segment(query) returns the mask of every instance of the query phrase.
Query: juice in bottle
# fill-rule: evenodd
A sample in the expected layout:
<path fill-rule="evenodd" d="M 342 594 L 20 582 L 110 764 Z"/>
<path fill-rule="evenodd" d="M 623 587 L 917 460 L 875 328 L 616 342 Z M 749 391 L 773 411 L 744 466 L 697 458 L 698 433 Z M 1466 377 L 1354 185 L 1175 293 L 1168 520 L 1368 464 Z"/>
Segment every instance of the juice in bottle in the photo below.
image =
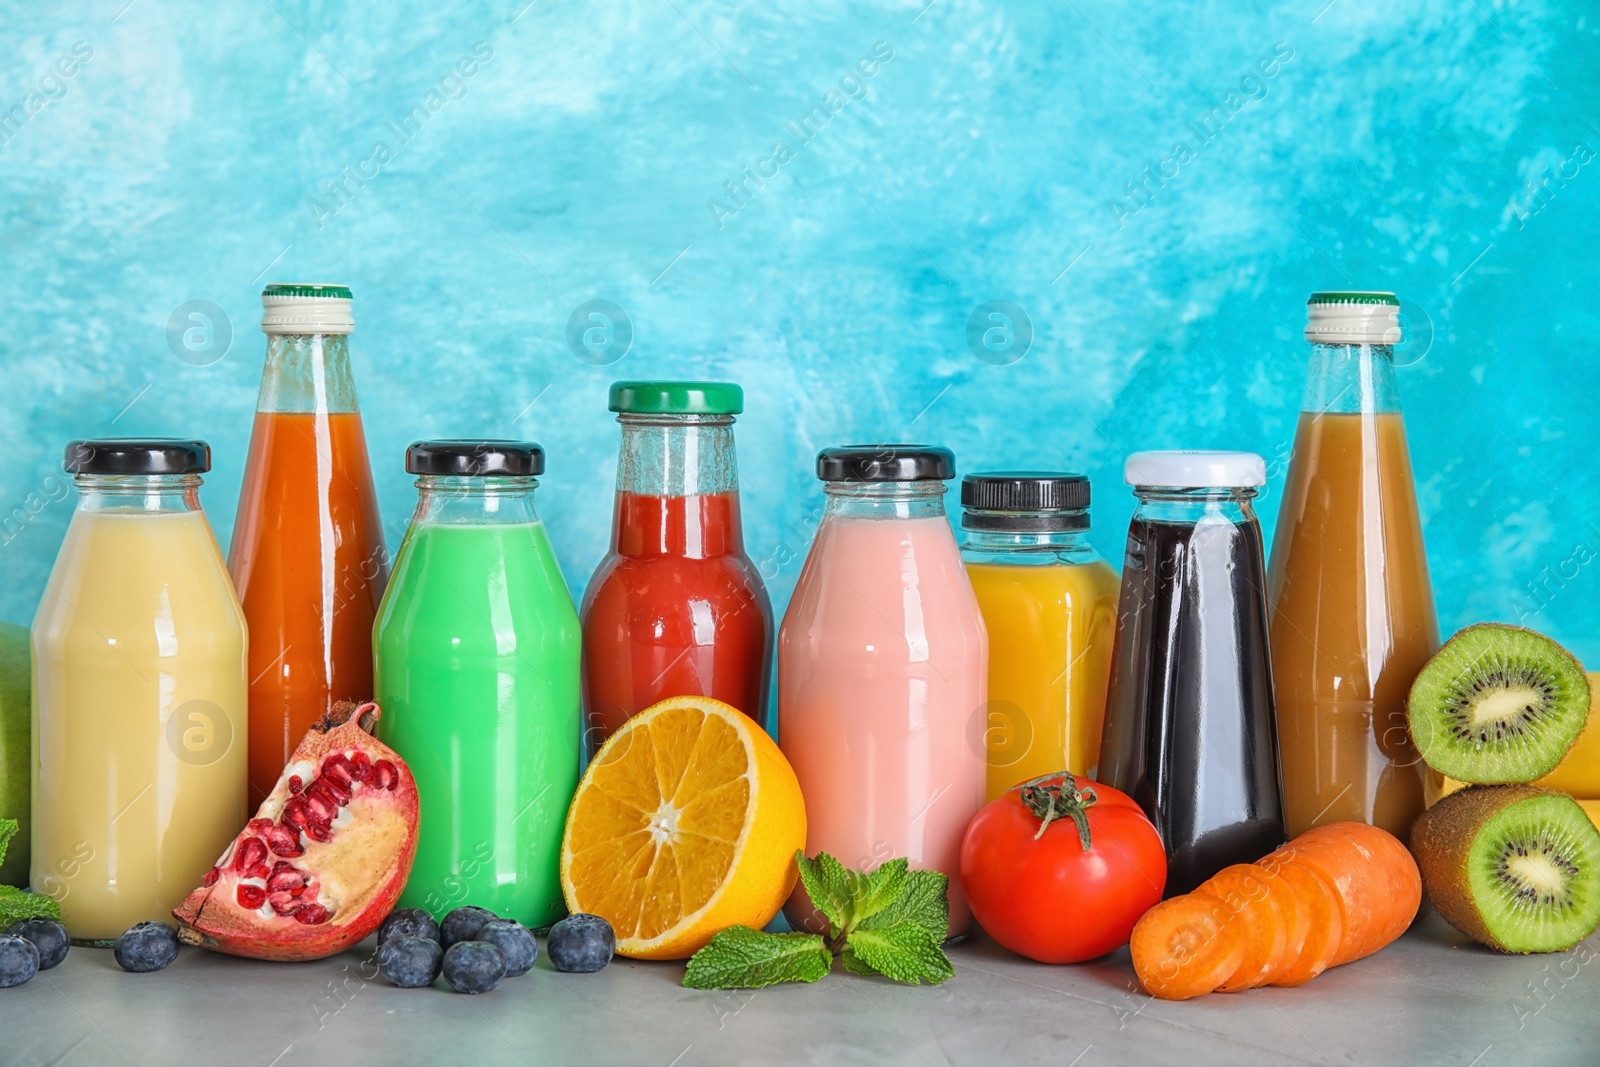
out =
<path fill-rule="evenodd" d="M 583 605 L 586 742 L 592 752 L 628 717 L 667 697 L 687 695 L 709 696 L 726 702 L 764 725 L 773 639 L 771 608 L 759 572 L 744 552 L 732 423 L 743 407 L 742 389 L 731 383 L 624 381 L 610 387 L 610 405 L 623 429 L 611 547 L 588 584 Z"/>
<path fill-rule="evenodd" d="M 462 904 L 483 907 L 533 928 L 546 928 L 565 914 L 558 874 L 561 834 L 580 766 L 579 629 L 577 615 L 532 498 L 545 457 L 536 443 L 476 440 L 417 442 L 407 450 L 407 471 L 418 476 L 419 500 L 376 621 L 373 637 L 380 737 L 404 758 L 416 778 L 422 814 L 417 855 L 399 906 L 424 908 L 437 917 Z"/>
<path fill-rule="evenodd" d="M 963 935 L 971 924 L 957 868 L 962 835 L 986 796 L 981 736 L 988 678 L 988 638 L 943 505 L 944 482 L 955 475 L 950 450 L 912 445 L 881 445 L 823 449 L 817 467 L 828 501 L 779 633 L 779 741 L 799 780 L 806 803 L 808 856 L 825 850 L 851 869 L 868 870 L 892 858 L 907 857 L 912 868 L 940 870 L 949 876 L 950 935 Z M 817 917 L 799 886 L 784 909 L 794 928 L 817 929 Z"/>
<path fill-rule="evenodd" d="M 141 920 L 171 921 L 170 911 L 194 889 L 246 819 L 246 626 L 222 557 L 198 501 L 199 476 L 209 469 L 209 448 L 201 441 L 129 439 L 72 442 L 64 463 L 81 492 L 32 627 L 34 745 L 32 887 L 57 899 L 70 936 L 78 942 L 107 942 Z"/>
<path fill-rule="evenodd" d="M 363 701 L 372 697 L 371 628 L 389 568 L 349 359 L 350 293 L 344 286 L 274 284 L 263 290 L 264 327 L 268 348 L 229 564 L 250 626 L 250 803 L 255 806 L 268 794 L 304 733 L 340 700 Z"/>
<path fill-rule="evenodd" d="M 1405 701 L 1414 678 L 1439 645 L 1437 626 L 1411 466 L 1395 380 L 1394 346 L 1400 339 L 1397 298 L 1387 293 L 1317 293 L 1311 297 L 1306 338 L 1313 343 L 1309 378 L 1278 518 L 1269 578 L 1272 653 L 1275 670 L 1278 728 L 1290 835 L 1327 822 L 1351 820 L 1372 823 L 1404 838 L 1424 807 L 1423 766 L 1406 729 Z"/>
<path fill-rule="evenodd" d="M 1273 670 L 1269 655 L 1262 536 L 1250 502 L 1266 476 L 1261 457 L 1242 452 L 1142 452 L 1127 458 L 1124 475 L 1139 499 L 1129 529 L 1099 770 L 1093 777 L 1133 796 L 1158 829 L 1169 856 L 1167 896 L 1189 892 L 1225 866 L 1256 861 L 1286 840 L 1273 704 Z"/>
<path fill-rule="evenodd" d="M 967 475 L 962 482 L 962 555 L 988 631 L 990 652 L 988 713 L 983 736 L 987 767 L 987 797 L 992 800 L 1020 781 L 1065 770 L 1085 776 L 1098 760 L 1119 585 L 1115 570 L 1088 544 L 1090 485 L 1085 475 L 1038 472 L 1002 472 Z"/>

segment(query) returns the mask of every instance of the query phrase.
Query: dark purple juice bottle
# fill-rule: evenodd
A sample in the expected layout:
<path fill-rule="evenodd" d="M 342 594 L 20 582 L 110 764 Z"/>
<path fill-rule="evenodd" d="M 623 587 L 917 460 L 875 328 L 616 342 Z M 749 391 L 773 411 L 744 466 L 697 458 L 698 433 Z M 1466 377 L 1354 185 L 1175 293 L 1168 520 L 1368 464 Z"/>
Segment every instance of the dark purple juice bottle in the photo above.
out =
<path fill-rule="evenodd" d="M 1133 796 L 1160 831 L 1169 858 L 1167 897 L 1192 890 L 1223 867 L 1257 860 L 1286 840 L 1269 655 L 1262 536 L 1250 502 L 1264 479 L 1264 462 L 1255 454 L 1230 452 L 1144 452 L 1128 458 L 1124 475 L 1140 500 L 1129 527 L 1107 708 L 1097 779 Z"/>

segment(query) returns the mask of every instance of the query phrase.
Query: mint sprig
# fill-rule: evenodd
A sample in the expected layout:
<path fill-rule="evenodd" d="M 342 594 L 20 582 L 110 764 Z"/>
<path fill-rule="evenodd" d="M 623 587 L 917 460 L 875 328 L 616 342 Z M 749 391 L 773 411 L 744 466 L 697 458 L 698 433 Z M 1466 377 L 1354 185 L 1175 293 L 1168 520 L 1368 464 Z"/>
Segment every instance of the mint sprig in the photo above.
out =
<path fill-rule="evenodd" d="M 822 851 L 812 860 L 798 850 L 795 857 L 800 879 L 814 906 L 830 924 L 828 934 L 797 933 L 769 934 L 738 925 L 721 931 L 690 960 L 683 982 L 686 987 L 704 989 L 755 988 L 787 981 L 815 982 L 828 974 L 836 957 L 852 975 L 880 975 L 911 984 L 937 984 L 953 976 L 953 966 L 940 948 L 949 928 L 948 878 L 937 871 L 910 871 L 906 858 L 892 860 L 869 872 L 852 871 Z"/>
<path fill-rule="evenodd" d="M 16 887 L 0 885 L 0 931 L 21 920 L 32 918 L 47 918 L 60 921 L 60 910 L 58 902 L 46 895 L 25 891 Z M 13 819 L 0 819 L 0 862 L 3 862 L 11 838 L 19 829 L 19 823 Z"/>

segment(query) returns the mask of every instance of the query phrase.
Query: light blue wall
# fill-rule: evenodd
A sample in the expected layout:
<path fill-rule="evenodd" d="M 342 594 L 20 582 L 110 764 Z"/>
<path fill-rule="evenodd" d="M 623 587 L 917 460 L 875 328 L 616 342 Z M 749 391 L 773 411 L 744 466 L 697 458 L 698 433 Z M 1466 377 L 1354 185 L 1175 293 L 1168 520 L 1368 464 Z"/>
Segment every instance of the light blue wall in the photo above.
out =
<path fill-rule="evenodd" d="M 1433 342 L 1412 346 L 1402 381 L 1442 627 L 1523 617 L 1600 666 L 1594 515 L 1600 199 L 1600 19 L 1591 4 L 1334 0 L 1198 4 L 905 2 L 708 3 L 703 0 L 462 4 L 99 2 L 0 6 L 0 109 L 22 106 L 0 138 L 1 507 L 12 515 L 0 549 L 0 617 L 29 621 L 70 512 L 51 474 L 68 437 L 173 433 L 208 438 L 217 460 L 203 497 L 223 543 L 231 528 L 262 354 L 258 294 L 264 281 L 343 280 L 357 293 L 354 359 L 386 517 L 395 541 L 414 496 L 400 463 L 406 442 L 427 435 L 531 435 L 551 456 L 541 504 L 576 594 L 605 545 L 617 435 L 603 402 L 613 377 L 715 376 L 743 382 L 750 410 L 739 428 L 751 555 L 765 561 L 781 606 L 809 539 L 815 449 L 847 440 L 917 438 L 953 446 L 962 467 L 1074 467 L 1095 479 L 1095 543 L 1116 559 L 1132 502 L 1119 476 L 1123 453 L 1145 447 L 1236 447 L 1287 456 L 1304 375 L 1303 302 L 1313 288 L 1396 289 Z M 594 367 L 568 350 L 568 317 L 594 298 L 625 308 L 635 335 L 619 363 Z M 234 335 L 224 358 L 177 358 L 166 334 L 173 310 L 194 299 L 223 307 Z M 1035 334 L 1028 352 L 978 358 L 965 333 L 973 309 L 995 299 L 1024 308 Z M 723 189 L 747 167 L 778 171 L 741 204 Z M 1175 175 L 1140 204 L 1124 195 L 1146 166 Z M 323 189 L 348 167 L 374 175 L 339 203 Z M 387 125 L 419 104 L 427 121 L 404 144 Z M 68 79 L 50 73 L 75 45 L 93 53 Z M 1189 124 L 1218 106 L 1217 132 L 1205 143 Z M 820 103 L 815 135 L 804 141 L 788 128 Z M 493 56 L 452 77 L 476 45 Z M 1261 511 L 1274 518 L 1281 463 Z"/>

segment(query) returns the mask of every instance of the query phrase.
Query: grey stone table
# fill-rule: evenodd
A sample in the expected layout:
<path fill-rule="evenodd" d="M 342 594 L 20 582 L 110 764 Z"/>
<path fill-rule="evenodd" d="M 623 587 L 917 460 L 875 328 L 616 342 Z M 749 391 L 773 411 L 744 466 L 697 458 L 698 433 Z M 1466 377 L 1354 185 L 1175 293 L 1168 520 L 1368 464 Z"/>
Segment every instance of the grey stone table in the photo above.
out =
<path fill-rule="evenodd" d="M 1048 1064 L 1052 1067 L 1181 1063 L 1188 1066 L 1291 1063 L 1460 1065 L 1600 1064 L 1600 936 L 1566 954 L 1505 958 L 1476 947 L 1431 916 L 1377 956 L 1329 972 L 1306 986 L 1164 1004 L 1138 992 L 1125 950 L 1090 965 L 1054 967 L 1025 962 L 981 937 L 951 949 L 957 976 L 939 988 L 911 988 L 836 972 L 820 983 L 743 992 L 700 992 L 680 988 L 681 965 L 618 961 L 598 975 L 558 975 L 542 957 L 535 971 L 488 994 L 468 998 L 440 988 L 402 991 L 370 977 L 371 943 L 332 960 L 294 965 L 242 961 L 187 949 L 168 970 L 143 976 L 121 973 L 108 951 L 74 948 L 64 964 L 21 987 L 0 991 L 0 1064 L 254 1065 L 435 1063 L 472 1065 L 619 1064 L 677 1067 L 705 1064 Z"/>

